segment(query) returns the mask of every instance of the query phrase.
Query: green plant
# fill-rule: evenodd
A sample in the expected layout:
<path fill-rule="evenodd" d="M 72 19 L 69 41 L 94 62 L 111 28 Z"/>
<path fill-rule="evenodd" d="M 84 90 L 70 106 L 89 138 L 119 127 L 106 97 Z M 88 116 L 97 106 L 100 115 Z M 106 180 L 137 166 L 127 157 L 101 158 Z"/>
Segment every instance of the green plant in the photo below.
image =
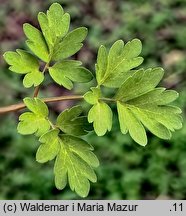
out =
<path fill-rule="evenodd" d="M 121 40 L 116 41 L 112 46 L 108 52 L 104 46 L 99 47 L 96 68 L 96 75 L 97 87 L 92 87 L 83 95 L 74 95 L 62 97 L 48 98 L 38 98 L 39 90 L 47 71 L 52 79 L 58 84 L 70 90 L 73 88 L 73 82 L 90 82 L 93 78 L 92 73 L 87 69 L 83 67 L 81 62 L 67 59 L 80 50 L 83 42 L 87 34 L 87 29 L 82 27 L 69 32 L 70 18 L 69 14 L 64 12 L 60 4 L 54 2 L 46 13 L 39 13 L 38 20 L 42 31 L 29 24 L 24 24 L 23 28 L 27 39 L 26 44 L 32 53 L 24 50 L 9 51 L 4 54 L 5 61 L 10 65 L 9 69 L 14 72 L 25 75 L 23 80 L 23 84 L 26 88 L 35 87 L 33 98 L 25 98 L 23 103 L 1 108 L 0 113 L 15 111 L 26 107 L 30 111 L 24 113 L 19 117 L 18 132 L 23 135 L 34 134 L 39 140 L 41 144 L 36 154 L 36 160 L 41 163 L 55 159 L 54 171 L 55 179 L 55 184 L 58 189 L 63 189 L 69 181 L 70 188 L 82 197 L 87 197 L 90 187 L 89 181 L 96 182 L 97 178 L 93 168 L 99 167 L 99 162 L 93 151 L 93 147 L 80 137 L 93 130 L 98 136 L 102 136 L 112 128 L 112 110 L 108 104 L 112 103 L 117 105 L 118 115 L 121 131 L 124 135 L 129 132 L 134 141 L 143 146 L 147 144 L 146 128 L 155 135 L 163 139 L 170 139 L 173 131 L 182 128 L 182 119 L 180 115 L 181 111 L 177 106 L 168 105 L 178 97 L 178 92 L 171 90 L 167 90 L 161 87 L 157 87 L 163 76 L 164 72 L 162 68 L 136 69 L 143 62 L 143 58 L 139 56 L 142 49 L 142 45 L 140 40 L 134 39 L 126 44 Z M 78 105 L 64 111 L 58 116 L 55 124 L 49 117 L 49 111 L 46 103 L 49 102 L 67 100 L 79 100 L 83 99 L 92 106 L 88 113 L 88 120 L 84 113 L 82 107 Z M 116 93 L 113 97 L 109 98 L 102 96 L 104 87 L 116 89 Z"/>

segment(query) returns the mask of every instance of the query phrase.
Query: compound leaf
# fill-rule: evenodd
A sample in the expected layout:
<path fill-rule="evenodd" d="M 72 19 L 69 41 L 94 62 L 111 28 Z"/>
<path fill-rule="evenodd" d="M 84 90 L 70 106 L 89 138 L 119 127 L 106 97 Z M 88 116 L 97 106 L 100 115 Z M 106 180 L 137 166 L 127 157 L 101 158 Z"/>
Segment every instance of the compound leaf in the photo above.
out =
<path fill-rule="evenodd" d="M 75 136 L 79 136 L 87 134 L 87 130 L 91 129 L 90 128 L 90 125 L 87 120 L 87 117 L 85 116 L 80 116 L 80 115 L 83 111 L 81 106 L 75 106 L 70 109 L 67 109 L 60 114 L 57 119 L 57 126 L 65 133 L 70 134 Z"/>
<path fill-rule="evenodd" d="M 31 87 L 32 85 L 37 86 L 41 84 L 44 79 L 44 75 L 39 71 L 39 63 L 35 57 L 29 53 L 23 50 L 19 50 L 19 49 L 15 52 L 9 51 L 4 54 L 4 57 L 6 61 L 10 66 L 9 69 L 13 72 L 21 74 L 26 74 L 23 81 L 24 86 L 27 88 Z"/>
<path fill-rule="evenodd" d="M 24 32 L 28 39 L 26 42 L 27 45 L 34 54 L 39 57 L 39 58 L 45 62 L 49 62 L 49 52 L 48 47 L 44 38 L 42 34 L 38 29 L 31 25 L 27 23 L 26 22 L 23 26 L 23 28 Z"/>
<path fill-rule="evenodd" d="M 50 50 L 50 53 L 52 56 L 54 47 L 55 45 L 57 48 L 60 41 L 67 33 L 69 29 L 70 21 L 70 16 L 68 13 L 64 13 L 63 9 L 61 5 L 57 3 L 53 3 L 55 4 L 52 4 L 46 14 L 42 12 L 41 11 L 38 15 L 38 20 L 43 34 L 48 45 Z"/>
<path fill-rule="evenodd" d="M 106 130 L 110 131 L 112 126 L 112 112 L 111 108 L 105 103 L 103 102 L 99 102 L 94 105 L 93 106 L 90 110 L 88 114 L 88 119 L 89 123 L 92 123 L 93 121 L 93 126 L 95 131 L 98 136 L 102 136 L 108 131 Z"/>
<path fill-rule="evenodd" d="M 96 182 L 97 178 L 93 168 L 99 166 L 99 162 L 97 158 L 93 152 L 93 147 L 83 140 L 79 138 L 69 135 L 60 135 L 58 129 L 53 129 L 42 136 L 40 139 L 41 144 L 36 154 L 36 160 L 41 163 L 49 161 L 56 158 L 55 163 L 54 169 L 55 181 L 56 187 L 61 190 L 65 187 L 68 180 L 71 190 L 76 192 L 78 194 L 83 197 L 87 197 L 90 187 L 89 181 Z"/>
<path fill-rule="evenodd" d="M 168 105 L 169 103 L 174 101 L 178 96 L 178 92 L 171 90 L 167 90 L 164 88 L 155 88 L 158 84 L 162 78 L 163 74 L 163 70 L 160 68 L 154 68 L 156 69 L 140 70 L 137 71 L 123 83 L 121 87 L 116 94 L 115 98 L 118 102 L 117 101 L 117 106 L 118 112 L 121 131 L 125 135 L 128 131 L 131 136 L 135 141 L 141 145 L 147 145 L 147 140 L 146 133 L 144 127 L 145 127 L 154 134 L 159 137 L 163 139 L 171 139 L 171 132 L 172 132 L 182 127 L 182 119 L 180 115 L 181 112 L 179 108 L 172 106 Z"/>
<path fill-rule="evenodd" d="M 20 121 L 18 125 L 17 129 L 19 133 L 24 135 L 31 134 L 35 133 L 37 137 L 42 135 L 50 129 L 50 124 L 47 118 L 48 118 L 48 109 L 45 103 L 40 100 L 41 99 L 35 98 L 26 98 L 25 97 L 24 102 L 27 107 L 31 112 L 26 112 L 21 115 L 20 115 L 19 119 Z"/>
<path fill-rule="evenodd" d="M 100 164 L 97 158 L 92 152 L 93 148 L 85 141 L 79 138 L 68 135 L 61 135 L 60 138 L 60 150 L 55 162 L 54 172 L 55 176 L 55 182 L 56 186 L 58 189 L 62 189 L 66 186 L 67 182 L 67 174 L 68 176 L 69 184 L 72 191 L 74 191 L 79 195 L 83 197 L 87 197 L 90 187 L 90 185 L 89 180 L 93 182 L 97 182 L 97 178 L 95 173 L 92 167 L 96 167 Z"/>
<path fill-rule="evenodd" d="M 87 33 L 87 29 L 85 27 L 81 27 L 74 30 L 68 33 L 69 29 L 70 21 L 70 16 L 68 13 L 64 13 L 63 9 L 60 4 L 56 3 L 55 3 L 53 4 L 52 4 L 47 12 L 47 14 L 43 13 L 39 13 L 38 18 L 42 31 L 49 48 L 50 52 L 50 60 L 57 61 L 59 61 L 67 58 L 73 55 L 80 50 L 83 45 L 82 43 L 86 37 Z"/>
<path fill-rule="evenodd" d="M 88 114 L 88 123 L 86 116 L 81 116 L 83 109 L 79 106 L 75 106 L 62 112 L 58 117 L 56 125 L 52 125 L 48 118 L 49 113 L 47 105 L 41 100 L 37 98 L 25 98 L 24 102 L 26 106 L 30 111 L 20 115 L 17 129 L 22 135 L 33 134 L 40 137 L 40 145 L 36 154 L 36 160 L 41 163 L 56 159 L 54 167 L 55 184 L 58 189 L 63 189 L 69 181 L 70 189 L 85 198 L 88 194 L 90 189 L 90 182 L 96 182 L 97 178 L 93 168 L 99 166 L 99 162 L 96 156 L 93 152 L 93 147 L 83 140 L 77 137 L 86 134 L 91 128 L 89 123 L 93 123 L 94 130 L 98 136 L 103 136 L 106 132 L 111 130 L 112 124 L 112 110 L 105 102 L 101 101 L 101 85 L 112 88 L 119 88 L 113 100 L 111 101 L 116 101 L 121 132 L 124 134 L 129 133 L 133 140 L 143 146 L 147 145 L 147 137 L 145 128 L 157 136 L 163 139 L 170 139 L 172 132 L 181 128 L 182 124 L 181 110 L 177 107 L 168 104 L 172 102 L 178 97 L 178 92 L 156 87 L 163 77 L 164 72 L 162 68 L 133 70 L 143 62 L 143 58 L 139 56 L 142 49 L 141 40 L 135 39 L 126 44 L 121 40 L 116 41 L 112 46 L 108 53 L 104 46 L 100 46 L 98 52 L 96 68 L 96 76 L 98 87 L 94 87 L 84 95 L 84 100 L 93 105 Z M 69 32 L 70 19 L 70 15 L 64 11 L 60 4 L 54 3 L 50 7 L 46 14 L 41 12 L 38 16 L 41 31 L 28 23 L 24 24 L 23 30 L 27 38 L 27 45 L 34 55 L 19 49 L 14 52 L 7 52 L 3 55 L 6 61 L 10 66 L 9 69 L 15 73 L 24 74 L 23 84 L 27 88 L 40 85 L 44 79 L 44 75 L 39 70 L 40 66 L 36 56 L 50 65 L 51 61 L 58 61 L 54 65 L 48 68 L 50 75 L 56 83 L 63 86 L 69 90 L 73 88 L 73 82 L 89 82 L 92 78 L 91 72 L 85 68 L 81 66 L 81 62 L 72 60 L 63 60 L 73 55 L 80 50 L 87 35 L 87 30 L 84 26 Z"/>
<path fill-rule="evenodd" d="M 132 39 L 134 40 L 130 41 L 124 46 L 124 42 L 121 40 L 116 41 L 112 46 L 108 54 L 104 46 L 101 46 L 98 52 L 97 62 L 96 67 L 96 77 L 98 84 L 99 85 L 103 85 L 107 87 L 116 88 L 120 87 L 123 82 L 125 81 L 126 77 L 126 73 L 132 69 L 138 66 L 143 62 L 143 58 L 137 56 L 141 53 L 142 47 L 141 41 L 137 39 Z"/>
<path fill-rule="evenodd" d="M 73 88 L 73 84 L 72 81 L 75 82 L 87 82 L 91 81 L 93 77 L 90 71 L 87 69 L 81 66 L 81 62 L 72 60 L 66 60 L 59 62 L 54 65 L 51 67 L 49 69 L 50 76 L 52 77 L 54 81 L 60 85 L 61 85 L 70 90 L 71 89 Z"/>

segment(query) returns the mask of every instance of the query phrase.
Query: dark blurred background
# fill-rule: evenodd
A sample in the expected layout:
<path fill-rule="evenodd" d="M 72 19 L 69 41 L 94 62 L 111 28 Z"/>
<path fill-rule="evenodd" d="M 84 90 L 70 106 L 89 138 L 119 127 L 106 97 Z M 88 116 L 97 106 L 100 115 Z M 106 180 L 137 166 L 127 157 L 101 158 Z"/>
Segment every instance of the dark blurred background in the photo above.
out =
<path fill-rule="evenodd" d="M 186 0 L 92 0 L 59 0 L 65 10 L 71 14 L 71 28 L 82 26 L 88 27 L 89 33 L 83 49 L 75 57 L 83 62 L 93 72 L 98 48 L 102 43 L 108 47 L 119 38 L 127 41 L 136 37 L 143 41 L 143 50 L 142 55 L 145 59 L 143 66 L 147 67 L 162 66 L 166 71 L 162 85 L 176 90 L 180 93 L 180 97 L 175 103 L 183 109 L 183 117 L 185 116 L 186 106 L 186 93 L 185 89 L 186 75 Z M 86 138 L 94 147 L 101 164 L 97 170 L 98 182 L 91 185 L 91 190 L 88 199 L 186 199 L 186 125 L 180 130 L 174 133 L 170 141 L 161 140 L 148 133 L 149 141 L 147 147 L 143 148 L 138 145 L 127 135 L 121 135 L 119 128 L 115 110 L 113 106 L 114 114 L 113 131 L 102 137 L 98 137 L 93 133 Z M 0 116 L 0 199 L 80 199 L 67 188 L 61 192 L 55 188 L 53 178 L 53 162 L 45 164 L 38 164 L 35 160 L 35 152 L 38 147 L 38 143 L 34 136 L 22 136 L 17 133 L 16 128 L 20 112 Z M 38 27 L 37 16 L 38 11 L 45 11 L 53 1 L 49 0 L 0 0 L 0 50 L 1 54 L 0 61 L 0 106 L 11 104 L 19 101 L 26 96 L 32 95 L 33 89 L 24 89 L 22 83 L 22 77 L 9 71 L 1 55 L 6 51 L 18 48 L 25 48 L 25 37 L 22 30 L 22 25 L 26 21 Z M 85 85 L 76 85 L 73 93 L 54 84 L 47 78 L 39 96 L 48 96 L 73 94 L 85 92 L 90 87 L 90 83 Z M 72 105 L 69 101 L 49 105 L 54 117 L 64 109 Z M 106 94 L 113 94 L 110 90 Z"/>

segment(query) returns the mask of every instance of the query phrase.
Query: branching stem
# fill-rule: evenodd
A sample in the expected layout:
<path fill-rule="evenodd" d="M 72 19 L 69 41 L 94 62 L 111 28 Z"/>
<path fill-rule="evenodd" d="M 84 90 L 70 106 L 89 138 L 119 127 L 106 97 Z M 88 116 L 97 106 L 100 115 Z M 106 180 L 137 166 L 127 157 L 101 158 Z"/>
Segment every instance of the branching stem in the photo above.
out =
<path fill-rule="evenodd" d="M 47 103 L 48 102 L 53 102 L 67 100 L 76 100 L 83 99 L 83 96 L 75 95 L 72 95 L 68 96 L 62 96 L 56 97 L 46 98 L 40 99 L 43 101 Z M 5 113 L 17 111 L 25 108 L 26 107 L 24 103 L 20 103 L 16 104 L 0 108 L 0 114 L 4 114 Z"/>
<path fill-rule="evenodd" d="M 66 96 L 62 96 L 56 97 L 45 98 L 41 99 L 43 98 L 40 99 L 46 103 L 50 102 L 54 102 L 66 100 L 82 100 L 83 98 L 83 96 L 81 95 L 70 95 Z M 17 103 L 19 104 L 15 104 L 3 107 L 0 107 L 0 114 L 6 114 L 4 113 L 14 112 L 25 108 L 26 107 L 24 103 Z M 111 98 L 100 98 L 100 100 L 111 102 L 116 102 L 116 100 Z"/>

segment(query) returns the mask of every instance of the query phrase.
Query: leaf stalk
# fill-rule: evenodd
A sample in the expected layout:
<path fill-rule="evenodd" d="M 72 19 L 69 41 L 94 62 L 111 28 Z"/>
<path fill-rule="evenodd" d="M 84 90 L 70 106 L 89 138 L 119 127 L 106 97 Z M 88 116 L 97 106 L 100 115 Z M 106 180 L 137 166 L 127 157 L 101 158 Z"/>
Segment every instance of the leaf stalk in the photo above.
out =
<path fill-rule="evenodd" d="M 37 97 L 40 89 L 40 85 L 36 87 L 34 91 L 33 97 Z M 47 63 L 44 68 L 42 72 L 40 72 L 44 74 L 48 68 L 50 63 Z"/>

